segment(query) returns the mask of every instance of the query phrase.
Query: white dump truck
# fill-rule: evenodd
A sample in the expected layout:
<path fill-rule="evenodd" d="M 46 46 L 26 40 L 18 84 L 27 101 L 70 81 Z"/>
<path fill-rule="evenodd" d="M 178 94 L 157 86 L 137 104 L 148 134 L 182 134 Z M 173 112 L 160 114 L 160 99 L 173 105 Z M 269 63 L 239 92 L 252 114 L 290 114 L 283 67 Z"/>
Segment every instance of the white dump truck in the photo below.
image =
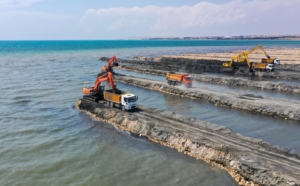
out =
<path fill-rule="evenodd" d="M 137 103 L 138 97 L 133 94 L 124 91 L 118 90 L 114 90 L 110 89 L 112 90 L 104 90 L 103 93 L 103 97 L 107 104 L 111 107 L 116 107 L 120 108 L 125 111 L 137 109 Z"/>

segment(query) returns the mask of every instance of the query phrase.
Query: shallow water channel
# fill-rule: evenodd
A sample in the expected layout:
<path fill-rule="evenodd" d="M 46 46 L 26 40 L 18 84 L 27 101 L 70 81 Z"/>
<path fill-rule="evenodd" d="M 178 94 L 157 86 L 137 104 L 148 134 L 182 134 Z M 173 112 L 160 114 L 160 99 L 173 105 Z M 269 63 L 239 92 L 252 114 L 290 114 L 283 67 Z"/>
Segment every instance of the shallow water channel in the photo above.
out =
<path fill-rule="evenodd" d="M 299 121 L 287 120 L 280 118 L 276 118 L 269 116 L 231 108 L 221 106 L 217 106 L 204 100 L 196 100 L 167 94 L 138 87 L 118 83 L 119 89 L 123 89 L 133 93 L 139 96 L 139 104 L 164 110 L 168 110 L 175 111 L 176 113 L 196 118 L 200 120 L 207 121 L 223 126 L 226 126 L 230 128 L 234 131 L 250 137 L 261 139 L 275 145 L 285 148 L 293 149 L 292 152 L 300 153 L 300 142 L 299 144 L 300 136 L 300 125 Z M 123 70 L 114 70 L 117 72 L 129 75 L 156 80 L 161 80 L 165 77 L 147 74 L 143 74 L 135 72 L 127 72 Z M 245 93 L 249 93 L 246 89 Z M 217 91 L 221 91 L 219 88 Z"/>
<path fill-rule="evenodd" d="M 292 99 L 299 100 L 300 98 L 300 94 L 297 94 L 282 92 L 268 90 L 264 90 L 248 87 L 228 86 L 219 84 L 215 84 L 206 82 L 202 82 L 194 80 L 193 83 L 193 87 L 199 87 L 210 90 L 220 92 L 235 93 L 243 95 L 244 94 L 253 94 L 257 96 L 269 97 L 273 97 L 283 99 L 289 99 L 294 100 Z M 166 78 L 163 76 L 148 74 L 141 73 L 132 71 L 128 71 L 119 69 L 114 69 L 114 71 L 121 74 L 130 75 L 137 77 L 138 77 L 165 82 L 166 82 Z"/>

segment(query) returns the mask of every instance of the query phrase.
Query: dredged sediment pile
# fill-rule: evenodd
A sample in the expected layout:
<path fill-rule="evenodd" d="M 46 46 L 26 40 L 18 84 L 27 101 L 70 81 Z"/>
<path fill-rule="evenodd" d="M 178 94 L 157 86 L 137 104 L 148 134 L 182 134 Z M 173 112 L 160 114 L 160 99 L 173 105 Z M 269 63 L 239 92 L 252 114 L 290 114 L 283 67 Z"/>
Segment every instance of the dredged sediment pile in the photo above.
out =
<path fill-rule="evenodd" d="M 139 106 L 136 112 L 132 112 L 128 113 L 116 108 L 110 108 L 102 104 L 83 99 L 78 101 L 77 106 L 80 110 L 84 110 L 102 120 L 115 125 L 120 129 L 130 131 L 141 136 L 144 136 L 153 141 L 169 147 L 175 148 L 179 151 L 212 164 L 217 165 L 227 170 L 240 185 L 300 185 L 300 156 L 296 154 L 291 154 L 284 150 L 258 139 L 249 138 L 232 132 L 229 128 L 183 116 L 171 112 Z"/>

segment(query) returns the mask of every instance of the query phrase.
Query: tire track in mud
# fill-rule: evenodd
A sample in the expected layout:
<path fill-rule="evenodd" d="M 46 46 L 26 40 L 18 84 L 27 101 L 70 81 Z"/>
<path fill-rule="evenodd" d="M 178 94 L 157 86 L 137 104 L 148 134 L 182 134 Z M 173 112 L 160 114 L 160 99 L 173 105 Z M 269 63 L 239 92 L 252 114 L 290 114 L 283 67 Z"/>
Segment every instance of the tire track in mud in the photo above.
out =
<path fill-rule="evenodd" d="M 177 125 L 177 129 L 182 129 L 184 124 L 188 129 L 187 132 L 190 133 L 196 133 L 196 131 L 210 136 L 214 136 L 215 138 L 210 140 L 214 140 L 214 142 L 223 143 L 232 147 L 235 147 L 239 149 L 243 148 L 243 151 L 248 151 L 260 157 L 276 162 L 276 163 L 284 165 L 299 171 L 300 173 L 300 167 L 296 167 L 295 164 L 300 164 L 300 159 L 296 159 L 293 157 L 289 157 L 270 151 L 269 153 L 267 149 L 262 149 L 262 147 L 260 147 L 260 149 L 252 143 L 249 143 L 247 140 L 239 141 L 236 140 L 236 136 L 232 137 L 228 137 L 228 135 L 220 135 L 214 131 L 215 132 L 209 132 L 209 131 L 198 128 L 196 126 L 189 124 L 185 121 L 181 120 L 180 123 L 172 118 L 168 117 L 169 118 L 160 117 L 153 115 L 150 114 L 146 112 L 141 113 L 145 116 L 145 115 L 149 118 L 156 120 L 162 121 L 169 126 L 173 128 Z M 275 157 L 280 158 L 280 162 L 279 160 L 272 159 Z M 260 141 L 261 145 L 266 144 L 266 142 L 264 142 Z M 197 135 L 198 134 L 194 134 L 193 136 Z"/>

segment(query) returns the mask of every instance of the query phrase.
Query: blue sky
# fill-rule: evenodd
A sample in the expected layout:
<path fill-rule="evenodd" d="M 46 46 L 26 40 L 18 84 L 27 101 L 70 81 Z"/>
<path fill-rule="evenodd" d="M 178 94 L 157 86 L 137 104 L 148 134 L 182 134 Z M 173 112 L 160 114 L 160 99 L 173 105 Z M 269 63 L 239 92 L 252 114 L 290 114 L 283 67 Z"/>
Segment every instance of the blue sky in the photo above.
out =
<path fill-rule="evenodd" d="M 146 37 L 171 37 L 233 35 L 300 34 L 300 24 L 296 24 L 300 16 L 300 0 L 209 0 L 205 1 L 193 0 L 188 0 L 184 1 L 180 0 L 132 0 L 128 1 L 120 0 L 101 1 L 95 0 L 0 0 L 0 40 L 31 40 L 82 39 L 122 39 Z"/>

